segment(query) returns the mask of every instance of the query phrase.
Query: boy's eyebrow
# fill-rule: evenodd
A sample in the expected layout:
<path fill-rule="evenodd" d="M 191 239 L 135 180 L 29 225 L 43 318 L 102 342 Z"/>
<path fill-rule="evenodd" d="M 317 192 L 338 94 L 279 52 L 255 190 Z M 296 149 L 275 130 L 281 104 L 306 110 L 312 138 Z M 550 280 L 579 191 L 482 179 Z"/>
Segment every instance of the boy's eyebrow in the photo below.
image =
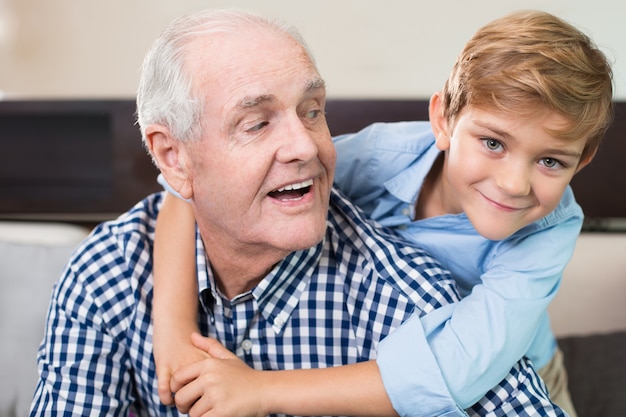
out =
<path fill-rule="evenodd" d="M 564 149 L 557 148 L 553 149 L 548 149 L 546 153 L 558 155 L 575 158 L 581 158 L 582 154 L 579 152 L 573 151 L 568 149 Z"/>
<path fill-rule="evenodd" d="M 507 140 L 513 140 L 514 138 L 512 135 L 507 132 L 500 129 L 488 123 L 480 121 L 481 120 L 474 120 L 474 123 L 478 126 L 485 129 L 489 130 L 494 133 L 494 134 Z"/>

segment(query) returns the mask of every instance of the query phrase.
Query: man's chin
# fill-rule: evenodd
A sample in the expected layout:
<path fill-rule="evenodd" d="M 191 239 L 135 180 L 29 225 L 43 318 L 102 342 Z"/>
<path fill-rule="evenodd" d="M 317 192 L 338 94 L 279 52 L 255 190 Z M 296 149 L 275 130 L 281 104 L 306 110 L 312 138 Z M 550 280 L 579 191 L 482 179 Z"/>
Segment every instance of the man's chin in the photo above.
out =
<path fill-rule="evenodd" d="M 300 232 L 296 231 L 291 233 L 287 238 L 284 246 L 290 251 L 306 250 L 317 245 L 324 239 L 326 230 L 326 222 L 324 221 L 323 225 L 317 226 L 313 228 L 300 229 Z"/>

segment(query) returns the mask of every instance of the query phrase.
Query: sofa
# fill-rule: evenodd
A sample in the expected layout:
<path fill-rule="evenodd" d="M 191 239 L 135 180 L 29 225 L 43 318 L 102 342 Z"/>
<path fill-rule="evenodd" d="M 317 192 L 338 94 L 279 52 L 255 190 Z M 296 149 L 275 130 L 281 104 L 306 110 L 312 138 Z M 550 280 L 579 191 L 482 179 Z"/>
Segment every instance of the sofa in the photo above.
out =
<path fill-rule="evenodd" d="M 42 338 L 46 312 L 52 287 L 75 246 L 87 235 L 88 229 L 84 227 L 70 224 L 47 222 L 14 222 L 0 221 L 0 374 L 0 417 L 16 417 L 27 416 L 37 377 L 36 356 L 37 348 Z"/>
<path fill-rule="evenodd" d="M 36 171 L 41 161 L 23 161 L 24 173 L 17 165 L 7 177 L 0 171 L 0 373 L 0 417 L 26 416 L 37 377 L 36 351 L 43 334 L 44 321 L 52 287 L 71 253 L 95 224 L 129 208 L 131 203 L 160 188 L 154 182 L 156 171 L 144 151 L 132 120 L 134 105 L 131 100 L 102 101 L 0 103 L 0 124 L 17 116 L 24 118 L 24 124 L 11 124 L 16 141 L 41 140 L 39 136 L 54 126 L 23 136 L 19 135 L 31 116 L 44 123 L 58 116 L 53 126 L 61 125 L 54 139 L 63 143 L 68 131 L 88 133 L 94 124 L 73 123 L 85 116 L 104 115 L 109 121 L 98 125 L 105 129 L 99 140 L 109 144 L 107 148 L 98 143 L 95 151 L 85 144 L 85 150 L 110 161 L 106 164 L 77 165 L 82 169 L 102 169 L 108 172 L 82 175 L 82 171 L 68 168 L 73 162 L 70 158 L 63 161 L 64 174 L 51 177 L 50 172 L 56 166 L 45 166 L 38 175 Z M 607 141 L 611 148 L 601 150 L 598 156 L 599 164 L 592 163 L 589 176 L 576 183 L 575 191 L 589 219 L 578 240 L 574 255 L 565 272 L 561 287 L 549 309 L 553 326 L 563 351 L 573 400 L 580 417 L 609 417 L 626 416 L 626 263 L 626 205 L 623 190 L 626 172 L 623 166 L 626 142 L 618 140 L 626 135 L 626 117 L 619 117 L 625 105 L 620 104 L 614 125 Z M 356 130 L 373 121 L 426 120 L 427 101 L 421 100 L 336 100 L 328 102 L 327 115 L 332 134 L 338 134 Z M 11 146 L 5 146 L 5 159 L 24 158 L 28 147 L 22 143 L 11 156 Z M 90 192 L 94 186 L 105 198 Z M 67 118 L 62 111 L 72 113 Z"/>

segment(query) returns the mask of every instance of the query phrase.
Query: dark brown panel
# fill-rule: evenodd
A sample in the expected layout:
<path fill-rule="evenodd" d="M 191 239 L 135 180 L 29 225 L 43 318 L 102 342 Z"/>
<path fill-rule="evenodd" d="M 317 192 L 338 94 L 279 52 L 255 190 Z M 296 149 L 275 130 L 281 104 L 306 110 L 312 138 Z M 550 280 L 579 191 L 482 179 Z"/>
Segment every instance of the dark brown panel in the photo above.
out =
<path fill-rule="evenodd" d="M 95 221 L 111 217 L 126 210 L 149 193 L 159 189 L 155 181 L 157 173 L 142 145 L 138 128 L 134 123 L 135 103 L 131 100 L 100 101 L 92 100 L 64 101 L 0 101 L 0 144 L 4 160 L 0 167 L 0 216 L 36 219 L 80 219 Z"/>
<path fill-rule="evenodd" d="M 3 158 L 0 167 L 0 218 L 99 220 L 123 212 L 149 193 L 161 190 L 155 180 L 157 173 L 142 145 L 138 128 L 135 124 L 135 100 L 77 100 L 19 101 L 0 101 L 0 144 Z M 576 176 L 572 184 L 578 199 L 592 225 L 602 225 L 606 218 L 626 218 L 626 102 L 616 102 L 616 118 L 595 160 Z M 428 120 L 428 102 L 424 100 L 357 100 L 330 99 L 327 105 L 327 119 L 332 135 L 356 131 L 375 121 Z"/>

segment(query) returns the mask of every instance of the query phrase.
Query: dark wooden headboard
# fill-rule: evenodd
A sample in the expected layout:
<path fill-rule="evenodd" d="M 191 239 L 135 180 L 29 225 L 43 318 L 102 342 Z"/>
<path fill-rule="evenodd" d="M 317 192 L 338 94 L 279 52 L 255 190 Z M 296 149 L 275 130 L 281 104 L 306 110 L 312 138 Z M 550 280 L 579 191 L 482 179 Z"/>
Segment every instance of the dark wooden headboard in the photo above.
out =
<path fill-rule="evenodd" d="M 36 101 L 0 101 L 0 145 L 3 155 L 0 171 L 0 217 L 46 220 L 60 220 L 93 222 L 111 218 L 126 210 L 146 195 L 161 188 L 155 183 L 157 172 L 142 145 L 138 128 L 134 123 L 135 103 L 131 100 L 75 100 Z"/>
<path fill-rule="evenodd" d="M 0 101 L 0 144 L 3 156 L 0 166 L 0 218 L 19 219 L 80 221 L 93 222 L 110 218 L 126 210 L 146 195 L 162 188 L 155 181 L 157 172 L 142 146 L 138 128 L 134 122 L 135 102 L 130 100 L 17 100 Z M 587 228 L 603 229 L 608 219 L 626 219 L 626 102 L 617 102 L 615 119 L 595 160 L 575 177 L 572 186 L 588 218 Z M 363 100 L 329 99 L 327 106 L 327 119 L 332 135 L 353 132 L 375 121 L 428 120 L 427 100 Z"/>

